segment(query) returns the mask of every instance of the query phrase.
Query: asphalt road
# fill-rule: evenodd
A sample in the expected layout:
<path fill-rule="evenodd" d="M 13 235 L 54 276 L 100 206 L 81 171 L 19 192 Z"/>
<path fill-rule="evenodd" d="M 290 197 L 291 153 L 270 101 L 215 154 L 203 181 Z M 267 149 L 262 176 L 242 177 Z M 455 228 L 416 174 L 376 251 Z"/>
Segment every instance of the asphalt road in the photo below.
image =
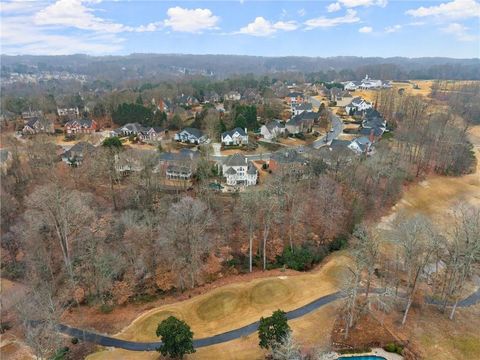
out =
<path fill-rule="evenodd" d="M 161 342 L 137 342 L 118 339 L 92 332 L 67 326 L 60 323 L 57 327 L 57 331 L 61 333 L 103 346 L 110 347 L 120 348 L 133 351 L 155 351 L 161 344 Z M 217 344 L 237 339 L 251 334 L 257 331 L 259 323 L 258 321 L 240 328 L 209 337 L 195 340 L 193 342 L 195 348 L 203 347 Z M 342 292 L 337 292 L 319 298 L 316 300 L 297 309 L 287 312 L 287 318 L 290 320 L 301 317 L 323 306 L 331 303 L 343 297 Z M 477 291 L 459 302 L 457 307 L 466 307 L 475 305 L 480 303 L 480 287 Z M 433 305 L 438 305 L 438 302 L 427 298 L 426 303 Z M 374 289 L 373 293 L 381 292 L 381 289 Z"/>

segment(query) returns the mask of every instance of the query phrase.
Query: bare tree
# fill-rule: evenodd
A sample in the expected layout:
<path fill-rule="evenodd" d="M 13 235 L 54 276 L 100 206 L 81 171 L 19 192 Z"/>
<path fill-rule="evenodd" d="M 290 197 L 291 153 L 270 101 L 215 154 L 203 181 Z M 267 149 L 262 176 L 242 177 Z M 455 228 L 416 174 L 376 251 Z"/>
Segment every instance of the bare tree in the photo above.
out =
<path fill-rule="evenodd" d="M 432 240 L 435 231 L 431 223 L 424 217 L 420 215 L 415 215 L 411 217 L 400 216 L 396 224 L 393 234 L 394 241 L 400 249 L 404 268 L 406 272 L 407 288 L 407 302 L 402 321 L 402 325 L 406 322 L 407 316 L 416 293 L 421 275 L 432 256 Z"/>
<path fill-rule="evenodd" d="M 247 230 L 249 241 L 249 272 L 252 272 L 253 252 L 253 239 L 255 232 L 259 225 L 259 219 L 258 213 L 260 205 L 259 201 L 258 194 L 254 192 L 246 192 L 241 194 L 240 201 L 240 217 L 243 223 Z"/>
<path fill-rule="evenodd" d="M 54 184 L 50 184 L 37 187 L 33 192 L 26 200 L 27 209 L 25 216 L 29 224 L 39 226 L 47 226 L 50 231 L 52 231 L 56 238 L 63 257 L 65 268 L 73 281 L 72 254 L 74 243 L 88 230 L 88 226 L 93 218 L 93 213 L 88 204 L 89 195 Z"/>
<path fill-rule="evenodd" d="M 454 219 L 454 223 L 447 246 L 446 253 L 446 266 L 444 278 L 444 288 L 442 293 L 443 303 L 444 310 L 449 299 L 454 301 L 449 317 L 453 320 L 458 303 L 460 297 L 464 289 L 466 282 L 472 275 L 474 265 L 480 263 L 480 209 L 472 206 L 460 205 L 453 211 Z"/>
<path fill-rule="evenodd" d="M 178 270 L 181 280 L 182 288 L 185 276 L 190 278 L 190 286 L 193 288 L 201 268 L 203 256 L 213 245 L 210 239 L 206 237 L 208 228 L 212 223 L 212 217 L 210 212 L 205 204 L 199 200 L 194 199 L 190 197 L 184 197 L 178 202 L 171 205 L 166 219 L 165 234 L 175 253 L 174 265 Z"/>
<path fill-rule="evenodd" d="M 271 347 L 270 352 L 271 358 L 274 360 L 303 360 L 304 358 L 301 353 L 300 347 L 295 340 L 291 332 L 289 332 L 282 340 L 280 343 L 276 343 Z"/>

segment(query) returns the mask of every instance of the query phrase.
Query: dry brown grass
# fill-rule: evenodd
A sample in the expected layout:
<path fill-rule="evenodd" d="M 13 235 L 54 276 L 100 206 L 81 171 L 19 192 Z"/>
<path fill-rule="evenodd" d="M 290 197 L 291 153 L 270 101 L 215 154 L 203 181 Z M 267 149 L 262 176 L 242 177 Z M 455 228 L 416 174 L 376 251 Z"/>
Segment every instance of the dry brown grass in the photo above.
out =
<path fill-rule="evenodd" d="M 271 278 L 257 279 L 247 282 L 232 284 L 215 289 L 207 293 L 185 301 L 164 306 L 146 312 L 115 337 L 138 341 L 156 341 L 155 329 L 159 322 L 168 316 L 173 315 L 184 320 L 191 326 L 196 338 L 206 337 L 244 326 L 258 320 L 262 316 L 268 316 L 273 311 L 279 308 L 286 311 L 292 310 L 310 302 L 319 297 L 337 291 L 341 276 L 346 270 L 345 265 L 348 261 L 348 257 L 340 253 L 330 257 L 323 266 L 316 271 L 295 276 L 282 276 Z M 227 343 L 200 349 L 190 358 L 253 359 L 262 355 L 258 347 L 256 333 L 254 335 Z M 292 328 L 298 332 L 298 338 L 307 346 L 312 346 L 325 338 L 323 331 L 318 331 L 318 324 L 333 322 L 334 313 L 332 307 L 328 306 L 301 318 L 291 322 Z M 154 359 L 151 354 L 140 355 L 140 353 L 131 354 L 124 351 L 115 350 L 95 353 L 88 359 L 132 358 Z M 307 331 L 301 329 L 308 329 L 311 333 L 307 335 Z"/>

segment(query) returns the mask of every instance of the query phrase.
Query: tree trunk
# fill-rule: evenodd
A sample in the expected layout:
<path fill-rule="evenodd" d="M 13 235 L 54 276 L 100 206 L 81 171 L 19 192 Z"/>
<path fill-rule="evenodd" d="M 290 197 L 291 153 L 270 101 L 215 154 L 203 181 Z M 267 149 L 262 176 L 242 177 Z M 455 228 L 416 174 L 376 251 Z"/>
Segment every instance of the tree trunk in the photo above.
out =
<path fill-rule="evenodd" d="M 249 272 L 252 272 L 252 265 L 253 249 L 253 237 L 251 233 L 250 232 L 249 239 Z"/>
<path fill-rule="evenodd" d="M 452 319 L 453 321 L 454 316 L 458 303 L 458 299 L 457 299 L 454 304 L 454 306 L 453 306 L 449 317 L 451 321 Z"/>
<path fill-rule="evenodd" d="M 412 297 L 413 293 L 409 296 L 407 304 L 401 324 L 404 325 L 406 321 L 409 310 L 411 306 L 413 300 Z"/>

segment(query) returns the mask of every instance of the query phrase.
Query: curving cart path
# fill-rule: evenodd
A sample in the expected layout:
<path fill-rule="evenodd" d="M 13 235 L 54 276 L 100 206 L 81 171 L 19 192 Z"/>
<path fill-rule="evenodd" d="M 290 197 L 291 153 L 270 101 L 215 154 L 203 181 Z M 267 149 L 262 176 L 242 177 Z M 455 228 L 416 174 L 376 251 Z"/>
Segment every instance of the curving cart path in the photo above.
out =
<path fill-rule="evenodd" d="M 57 327 L 57 331 L 61 333 L 103 346 L 110 347 L 120 348 L 133 351 L 155 351 L 161 344 L 161 342 L 137 342 L 119 339 L 99 334 L 91 331 L 74 328 L 60 323 Z M 259 323 L 258 321 L 240 328 L 205 338 L 193 340 L 194 348 L 204 347 L 230 341 L 245 336 L 249 335 L 257 331 Z M 287 312 L 287 318 L 290 320 L 298 318 L 335 301 L 343 297 L 342 292 L 337 292 L 321 297 L 297 309 Z M 459 302 L 457 307 L 467 307 L 480 303 L 480 287 L 474 293 Z M 439 303 L 431 299 L 426 299 L 428 304 L 435 305 Z M 379 292 L 378 288 L 375 292 Z"/>

